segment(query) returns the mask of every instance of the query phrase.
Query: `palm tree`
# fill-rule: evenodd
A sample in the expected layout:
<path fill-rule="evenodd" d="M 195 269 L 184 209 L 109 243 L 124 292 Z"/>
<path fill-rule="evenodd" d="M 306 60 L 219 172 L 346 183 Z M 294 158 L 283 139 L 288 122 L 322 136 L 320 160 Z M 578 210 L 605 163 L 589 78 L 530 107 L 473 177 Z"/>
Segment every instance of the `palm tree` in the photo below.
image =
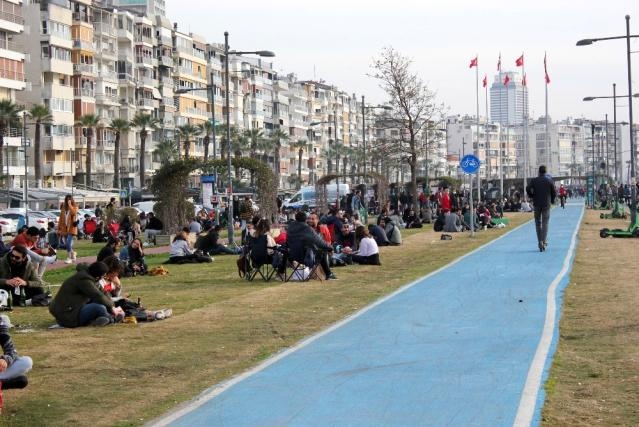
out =
<path fill-rule="evenodd" d="M 225 159 L 229 148 L 228 143 L 226 136 L 226 125 L 216 125 L 216 134 L 221 136 L 221 148 L 220 146 L 221 159 Z M 231 144 L 231 152 L 235 142 L 239 137 L 239 130 L 234 126 L 230 126 Z"/>
<path fill-rule="evenodd" d="M 153 154 L 159 158 L 162 165 L 165 165 L 172 161 L 178 154 L 178 150 L 176 145 L 170 140 L 166 139 L 161 141 L 157 144 Z"/>
<path fill-rule="evenodd" d="M 178 127 L 177 129 L 180 139 L 184 141 L 184 158 L 187 159 L 189 158 L 190 145 L 191 139 L 192 139 L 200 134 L 200 129 L 197 125 L 186 124 Z"/>
<path fill-rule="evenodd" d="M 209 145 L 211 141 L 211 135 L 213 131 L 214 127 L 212 123 L 208 120 L 203 123 L 198 125 L 198 127 L 200 134 L 204 135 L 203 141 L 204 145 L 204 161 L 208 161 L 209 151 Z M 215 150 L 215 141 L 213 141 L 214 153 L 214 160 L 216 155 Z M 217 126 L 216 128 L 216 136 L 217 134 Z"/>
<path fill-rule="evenodd" d="M 268 165 L 268 161 L 269 155 L 273 150 L 274 148 L 275 142 L 273 139 L 269 138 L 265 138 L 260 141 L 258 146 L 258 150 L 262 152 L 261 156 L 264 163 Z"/>
<path fill-rule="evenodd" d="M 244 133 L 245 138 L 249 141 L 249 145 L 250 157 L 255 158 L 255 156 L 259 146 L 264 139 L 264 132 L 260 129 L 251 129 L 249 130 L 245 130 Z"/>
<path fill-rule="evenodd" d="M 322 151 L 322 153 L 327 163 L 327 174 L 330 175 L 333 173 L 333 165 L 332 161 L 336 156 L 336 152 L 334 148 L 333 147 L 329 147 L 329 148 Z"/>
<path fill-rule="evenodd" d="M 274 171 L 277 177 L 280 173 L 280 153 L 282 140 L 286 141 L 289 139 L 289 135 L 285 132 L 280 129 L 278 129 L 271 133 L 270 138 L 273 142 L 274 160 Z"/>
<path fill-rule="evenodd" d="M 138 112 L 130 123 L 132 127 L 136 127 L 140 129 L 140 159 L 139 163 L 140 171 L 140 188 L 144 188 L 145 178 L 145 171 L 146 167 L 145 162 L 146 140 L 150 130 L 151 132 L 159 127 L 159 120 L 149 114 Z"/>
<path fill-rule="evenodd" d="M 38 188 L 41 187 L 43 176 L 42 172 L 41 137 L 41 124 L 46 123 L 50 123 L 52 120 L 52 116 L 48 106 L 41 104 L 43 105 L 35 105 L 30 109 L 29 114 L 35 121 L 34 150 L 34 166 L 35 178 Z"/>
<path fill-rule="evenodd" d="M 18 106 L 9 100 L 1 100 L 0 103 L 0 167 L 1 169 L 4 163 L 3 158 L 4 137 L 10 127 L 17 127 L 19 122 L 19 118 L 18 114 L 19 110 Z M 10 179 L 7 175 L 6 180 Z"/>
<path fill-rule="evenodd" d="M 77 121 L 76 125 L 86 129 L 86 137 L 87 143 L 85 165 L 85 185 L 86 187 L 90 186 L 91 182 L 91 173 L 92 161 L 91 157 L 92 151 L 92 140 L 94 133 L 94 129 L 100 125 L 100 119 L 97 115 L 93 114 L 85 114 Z"/>
<path fill-rule="evenodd" d="M 114 152 L 114 173 L 113 184 L 114 188 L 120 188 L 121 183 L 120 182 L 120 149 L 120 139 L 122 134 L 128 132 L 130 129 L 130 123 L 126 120 L 117 118 L 112 120 L 109 126 L 115 133 Z"/>
<path fill-rule="evenodd" d="M 297 175 L 300 179 L 298 181 L 298 189 L 300 188 L 301 184 L 302 172 L 301 174 L 302 168 L 302 159 L 304 151 L 308 144 L 307 140 L 303 139 L 299 139 L 291 145 L 291 147 L 298 150 L 298 170 Z"/>

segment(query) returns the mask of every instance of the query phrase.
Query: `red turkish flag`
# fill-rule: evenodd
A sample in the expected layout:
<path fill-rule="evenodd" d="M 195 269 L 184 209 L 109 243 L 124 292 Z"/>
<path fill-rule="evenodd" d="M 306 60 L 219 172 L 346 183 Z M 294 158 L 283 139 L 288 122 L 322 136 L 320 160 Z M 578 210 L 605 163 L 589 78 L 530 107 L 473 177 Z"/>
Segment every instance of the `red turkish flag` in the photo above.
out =
<path fill-rule="evenodd" d="M 523 54 L 518 58 L 516 60 L 516 66 L 519 67 L 524 65 L 524 56 Z"/>
<path fill-rule="evenodd" d="M 547 65 L 546 54 L 545 52 L 544 59 L 544 66 L 545 80 L 546 84 L 549 84 L 550 82 L 550 78 L 547 71 Z"/>
<path fill-rule="evenodd" d="M 470 63 L 469 68 L 476 67 L 478 66 L 478 57 L 476 56 L 475 58 L 471 59 Z"/>
<path fill-rule="evenodd" d="M 487 75 L 485 75 L 482 82 L 483 83 L 483 87 L 487 87 Z"/>
<path fill-rule="evenodd" d="M 507 86 L 510 80 L 510 79 L 507 73 L 506 75 L 503 82 L 504 85 Z"/>

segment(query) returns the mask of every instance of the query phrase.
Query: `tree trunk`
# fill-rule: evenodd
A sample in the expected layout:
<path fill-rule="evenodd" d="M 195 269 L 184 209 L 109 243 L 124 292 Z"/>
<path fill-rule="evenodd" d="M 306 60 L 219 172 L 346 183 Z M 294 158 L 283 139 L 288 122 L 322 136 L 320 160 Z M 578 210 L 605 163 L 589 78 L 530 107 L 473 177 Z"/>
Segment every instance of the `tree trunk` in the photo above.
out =
<path fill-rule="evenodd" d="M 280 170 L 280 155 L 281 145 L 279 139 L 276 142 L 275 146 L 274 155 L 274 169 L 275 173 L 279 180 Z"/>
<path fill-rule="evenodd" d="M 116 132 L 115 140 L 114 145 L 114 170 L 113 187 L 119 190 L 120 186 L 120 132 Z"/>
<path fill-rule="evenodd" d="M 303 148 L 300 148 L 298 151 L 298 189 L 301 188 L 302 178 L 301 172 L 302 168 L 302 164 Z"/>
<path fill-rule="evenodd" d="M 6 174 L 5 178 L 4 179 L 5 187 L 8 188 L 9 186 L 9 176 L 7 173 L 6 175 L 7 168 L 4 163 L 4 133 L 5 129 L 4 128 L 0 128 L 0 176 L 4 175 Z M 6 203 L 10 203 L 9 199 Z"/>
<path fill-rule="evenodd" d="M 35 124 L 34 147 L 34 167 L 35 177 L 37 188 L 41 188 L 43 176 L 42 175 L 41 152 L 41 125 L 39 119 Z"/>
<path fill-rule="evenodd" d="M 419 201 L 417 195 L 417 177 L 416 173 L 417 167 L 417 158 L 415 154 L 412 154 L 409 163 L 411 174 L 411 180 L 409 192 L 409 195 L 412 194 L 412 200 L 413 208 L 414 212 L 419 212 Z"/>
<path fill-rule="evenodd" d="M 210 136 L 207 134 L 204 138 L 203 143 L 204 141 L 204 159 L 205 163 L 208 159 L 209 155 L 209 150 Z"/>
<path fill-rule="evenodd" d="M 187 137 L 187 139 L 184 143 L 184 156 L 185 160 L 187 160 L 189 159 L 190 151 L 190 142 Z"/>
<path fill-rule="evenodd" d="M 86 150 L 85 169 L 85 186 L 88 187 L 91 185 L 91 169 L 92 163 L 91 159 L 92 143 L 93 132 L 92 128 L 87 128 L 87 146 Z"/>
<path fill-rule="evenodd" d="M 139 163 L 140 189 L 144 188 L 145 182 L 145 159 L 146 141 L 147 133 L 144 127 L 140 133 L 140 158 Z"/>

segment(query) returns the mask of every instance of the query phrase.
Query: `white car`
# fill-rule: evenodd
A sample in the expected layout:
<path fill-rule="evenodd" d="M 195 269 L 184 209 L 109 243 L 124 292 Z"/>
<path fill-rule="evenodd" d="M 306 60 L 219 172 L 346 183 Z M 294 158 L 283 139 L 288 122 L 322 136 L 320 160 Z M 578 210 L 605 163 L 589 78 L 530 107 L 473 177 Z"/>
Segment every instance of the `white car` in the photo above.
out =
<path fill-rule="evenodd" d="M 2 230 L 2 234 L 5 235 L 9 234 L 13 234 L 16 232 L 18 223 L 16 222 L 18 221 L 8 217 L 5 217 L 0 214 L 0 226 Z"/>

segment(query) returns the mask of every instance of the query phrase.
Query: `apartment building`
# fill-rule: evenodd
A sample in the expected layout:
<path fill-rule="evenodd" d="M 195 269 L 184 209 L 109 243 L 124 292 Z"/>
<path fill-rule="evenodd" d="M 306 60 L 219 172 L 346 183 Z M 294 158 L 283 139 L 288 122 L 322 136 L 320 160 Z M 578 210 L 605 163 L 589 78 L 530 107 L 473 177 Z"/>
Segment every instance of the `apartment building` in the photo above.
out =
<path fill-rule="evenodd" d="M 26 89 L 25 76 L 25 55 L 19 43 L 16 43 L 18 37 L 23 36 L 25 29 L 25 24 L 23 16 L 23 6 L 21 0 L 0 0 L 0 99 L 16 101 L 16 94 Z M 22 129 L 10 129 L 4 139 L 5 149 L 4 153 L 5 159 L 5 165 L 0 165 L 3 169 L 5 174 L 10 177 L 8 186 L 19 186 L 25 177 L 24 164 L 24 152 L 19 152 L 22 144 Z"/>
<path fill-rule="evenodd" d="M 73 85 L 74 67 L 72 60 L 73 40 L 72 36 L 73 10 L 68 2 L 60 0 L 43 0 L 39 2 L 30 2 L 23 5 L 25 24 L 30 30 L 30 34 L 22 33 L 17 36 L 17 41 L 23 52 L 27 52 L 29 59 L 25 76 L 31 90 L 17 92 L 17 102 L 29 108 L 34 105 L 41 104 L 47 105 L 51 112 L 52 119 L 51 123 L 43 125 L 42 138 L 43 186 L 62 187 L 70 187 L 77 170 L 74 129 L 75 118 L 74 111 L 75 90 Z M 21 164 L 22 171 L 24 163 L 22 159 Z"/>

